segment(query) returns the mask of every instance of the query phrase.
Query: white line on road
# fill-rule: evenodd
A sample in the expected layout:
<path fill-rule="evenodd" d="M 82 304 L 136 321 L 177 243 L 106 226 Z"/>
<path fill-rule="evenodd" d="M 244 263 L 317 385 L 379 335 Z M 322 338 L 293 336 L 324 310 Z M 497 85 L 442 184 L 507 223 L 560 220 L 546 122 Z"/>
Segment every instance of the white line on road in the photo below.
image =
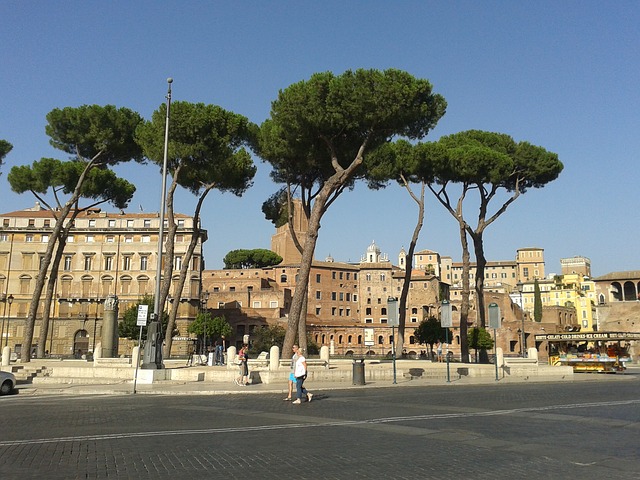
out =
<path fill-rule="evenodd" d="M 379 424 L 422 420 L 462 418 L 507 415 L 534 412 L 596 407 L 619 406 L 625 405 L 640 404 L 640 399 L 615 401 L 583 403 L 578 403 L 563 405 L 553 405 L 513 409 L 495 410 L 480 412 L 436 414 L 396 417 L 377 418 L 364 420 L 346 420 L 311 423 L 300 423 L 219 428 L 157 431 L 91 435 L 6 441 L 0 441 L 0 447 L 68 442 L 91 441 L 99 441 L 145 437 L 189 435 L 198 434 L 213 434 L 291 429 L 317 427 L 334 427 L 354 425 Z"/>

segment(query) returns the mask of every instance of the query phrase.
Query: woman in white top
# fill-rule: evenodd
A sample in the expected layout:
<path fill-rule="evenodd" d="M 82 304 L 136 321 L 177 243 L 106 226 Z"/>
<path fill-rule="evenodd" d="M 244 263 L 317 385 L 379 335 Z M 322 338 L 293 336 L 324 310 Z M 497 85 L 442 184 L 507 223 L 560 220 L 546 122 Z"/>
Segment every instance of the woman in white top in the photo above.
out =
<path fill-rule="evenodd" d="M 303 396 L 307 397 L 308 402 L 311 402 L 313 395 L 306 390 L 303 385 L 307 375 L 307 368 L 306 359 L 297 345 L 293 345 L 293 352 L 297 357 L 295 364 L 294 374 L 296 379 L 297 399 L 291 403 L 297 404 L 301 404 Z"/>

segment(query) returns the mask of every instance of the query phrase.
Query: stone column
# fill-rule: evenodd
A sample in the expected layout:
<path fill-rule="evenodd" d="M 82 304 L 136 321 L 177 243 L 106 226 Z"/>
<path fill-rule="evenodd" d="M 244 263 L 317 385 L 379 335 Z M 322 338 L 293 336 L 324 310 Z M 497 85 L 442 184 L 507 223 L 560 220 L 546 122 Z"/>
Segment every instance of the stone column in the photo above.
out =
<path fill-rule="evenodd" d="M 118 297 L 114 295 L 110 295 L 105 299 L 104 306 L 104 313 L 103 317 L 101 341 L 102 346 L 100 358 L 116 358 L 118 355 L 118 326 L 117 322 L 118 316 Z"/>

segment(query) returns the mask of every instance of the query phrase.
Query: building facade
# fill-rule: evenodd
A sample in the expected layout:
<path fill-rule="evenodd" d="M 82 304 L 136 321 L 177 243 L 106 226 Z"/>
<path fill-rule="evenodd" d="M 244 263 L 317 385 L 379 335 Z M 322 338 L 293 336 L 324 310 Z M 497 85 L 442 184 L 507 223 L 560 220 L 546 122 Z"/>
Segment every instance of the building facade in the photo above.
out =
<path fill-rule="evenodd" d="M 109 213 L 96 209 L 88 209 L 78 215 L 68 235 L 55 284 L 54 299 L 51 307 L 48 340 L 45 348 L 51 356 L 66 356 L 72 354 L 92 352 L 101 336 L 103 304 L 107 296 L 117 296 L 119 303 L 119 316 L 146 295 L 154 295 L 158 247 L 159 214 L 155 213 Z M 32 208 L 0 215 L 0 300 L 4 299 L 2 338 L 16 353 L 20 352 L 24 339 L 25 323 L 34 290 L 37 275 L 56 221 L 54 213 L 37 205 Z M 193 230 L 193 217 L 176 213 L 177 232 L 175 238 L 174 273 L 169 301 L 178 305 L 177 329 L 185 336 L 188 323 L 197 314 L 200 303 L 202 260 L 202 244 L 206 239 L 206 231 L 202 232 L 189 266 L 187 280 L 182 291 L 177 292 L 177 279 Z M 44 290 L 36 320 L 33 342 L 34 347 L 39 340 L 44 299 Z M 178 341 L 173 348 L 177 351 L 187 346 Z"/>

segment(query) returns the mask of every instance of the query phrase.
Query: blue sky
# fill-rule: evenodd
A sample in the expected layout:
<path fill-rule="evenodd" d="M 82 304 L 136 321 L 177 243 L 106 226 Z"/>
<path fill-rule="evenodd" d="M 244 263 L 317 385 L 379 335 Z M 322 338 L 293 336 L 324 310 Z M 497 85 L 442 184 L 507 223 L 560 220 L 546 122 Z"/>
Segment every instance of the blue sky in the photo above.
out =
<path fill-rule="evenodd" d="M 426 140 L 472 128 L 506 133 L 556 152 L 566 167 L 558 180 L 544 188 L 526 192 L 485 233 L 485 250 L 489 260 L 512 260 L 518 247 L 544 247 L 547 273 L 560 271 L 559 259 L 581 254 L 590 258 L 594 275 L 640 268 L 633 246 L 640 236 L 637 208 L 640 93 L 640 3 L 633 1 L 325 1 L 64 1 L 8 1 L 0 3 L 0 137 L 15 145 L 4 164 L 0 184 L 3 213 L 32 206 L 33 196 L 12 194 L 5 177 L 11 167 L 47 157 L 66 158 L 49 146 L 44 130 L 46 114 L 54 108 L 87 104 L 112 104 L 133 109 L 147 119 L 164 100 L 167 77 L 173 77 L 173 100 L 214 103 L 259 123 L 266 119 L 279 90 L 321 71 L 341 72 L 359 68 L 397 68 L 429 80 L 448 103 L 447 113 Z M 395 185 L 374 193 L 362 185 L 342 195 L 323 220 L 315 258 L 322 259 L 331 254 L 337 261 L 358 261 L 373 239 L 393 260 L 402 246 L 408 247 L 417 211 L 408 194 Z M 234 248 L 269 248 L 273 227 L 261 214 L 261 203 L 278 188 L 269 179 L 269 166 L 255 158 L 258 170 L 253 187 L 240 199 L 229 194 L 210 194 L 202 220 L 210 235 L 205 250 L 208 268 L 221 268 L 223 255 Z M 425 223 L 418 246 L 460 259 L 460 245 L 456 223 L 432 197 L 428 197 Z M 156 166 L 126 165 L 117 170 L 138 185 L 130 210 L 159 211 L 160 175 Z M 177 210 L 191 214 L 195 200 L 184 190 L 177 197 Z M 467 217 L 475 219 L 476 209 L 468 204 Z"/>

